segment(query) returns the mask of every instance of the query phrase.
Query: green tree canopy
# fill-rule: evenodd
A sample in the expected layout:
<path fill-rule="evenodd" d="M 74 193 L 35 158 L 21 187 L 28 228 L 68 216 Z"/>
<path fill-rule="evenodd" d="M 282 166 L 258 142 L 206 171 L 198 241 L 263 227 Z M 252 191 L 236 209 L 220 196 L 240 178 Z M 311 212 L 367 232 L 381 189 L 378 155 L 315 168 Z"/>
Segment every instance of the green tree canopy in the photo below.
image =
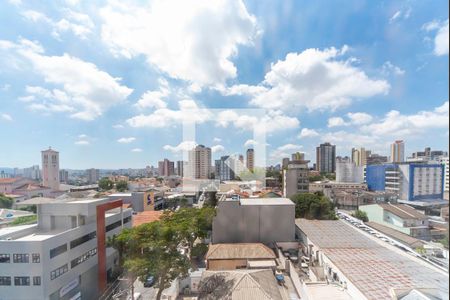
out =
<path fill-rule="evenodd" d="M 14 200 L 12 198 L 8 197 L 1 193 L 0 194 L 0 208 L 3 208 L 10 209 L 14 203 Z"/>
<path fill-rule="evenodd" d="M 333 220 L 337 219 L 332 202 L 325 196 L 319 194 L 307 193 L 300 193 L 294 195 L 290 198 L 295 204 L 295 214 L 296 218 L 302 218 L 324 220 Z"/>
<path fill-rule="evenodd" d="M 128 189 L 128 183 L 126 181 L 122 180 L 116 183 L 116 190 L 120 192 L 122 192 Z"/>
<path fill-rule="evenodd" d="M 366 212 L 360 210 L 356 210 L 352 215 L 354 217 L 364 222 L 368 222 L 369 220 Z"/>
<path fill-rule="evenodd" d="M 109 190 L 113 188 L 114 186 L 114 184 L 109 178 L 105 177 L 104 177 L 99 180 L 98 184 L 100 188 L 100 189 L 105 190 Z"/>

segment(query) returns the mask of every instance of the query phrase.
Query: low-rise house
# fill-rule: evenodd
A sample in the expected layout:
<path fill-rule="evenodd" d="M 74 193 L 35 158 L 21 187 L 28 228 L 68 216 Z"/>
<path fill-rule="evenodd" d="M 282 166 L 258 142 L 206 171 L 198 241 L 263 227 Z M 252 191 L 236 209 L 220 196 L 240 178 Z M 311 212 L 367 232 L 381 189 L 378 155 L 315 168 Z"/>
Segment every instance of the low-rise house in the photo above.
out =
<path fill-rule="evenodd" d="M 369 221 L 378 223 L 395 229 L 416 238 L 427 240 L 431 239 L 428 217 L 412 207 L 404 204 L 396 204 L 386 203 L 384 204 L 373 204 L 360 206 L 359 209 L 367 214 Z"/>
<path fill-rule="evenodd" d="M 252 262 L 259 262 L 258 266 L 262 268 L 271 268 L 277 266 L 275 261 L 276 257 L 273 251 L 266 246 L 260 243 L 242 243 L 240 244 L 215 244 L 210 246 L 206 255 L 207 267 L 208 270 L 223 270 L 244 269 L 252 266 Z"/>

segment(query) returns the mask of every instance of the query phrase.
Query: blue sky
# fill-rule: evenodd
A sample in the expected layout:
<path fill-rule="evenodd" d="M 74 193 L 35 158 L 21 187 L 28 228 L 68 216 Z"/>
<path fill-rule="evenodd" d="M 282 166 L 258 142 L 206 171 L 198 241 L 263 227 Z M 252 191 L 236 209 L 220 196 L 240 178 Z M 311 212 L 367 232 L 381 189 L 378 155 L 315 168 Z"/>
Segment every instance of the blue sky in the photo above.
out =
<path fill-rule="evenodd" d="M 273 165 L 294 151 L 303 151 L 314 162 L 314 148 L 327 140 L 337 145 L 338 155 L 349 155 L 352 147 L 364 146 L 380 154 L 387 154 L 391 141 L 404 138 L 408 154 L 428 146 L 448 150 L 448 47 L 448 1 L 236 1 L 82 1 L 72 0 L 47 2 L 10 0 L 0 2 L 0 166 L 25 167 L 39 163 L 41 150 L 49 146 L 60 151 L 61 167 L 81 169 L 90 167 L 105 168 L 146 167 L 165 157 L 176 160 L 190 143 L 183 141 L 182 121 L 197 122 L 196 142 L 215 147 L 214 157 L 226 154 L 243 153 L 252 142 L 254 129 L 265 131 L 268 163 Z M 259 118 L 244 109 L 258 110 L 265 117 Z"/>

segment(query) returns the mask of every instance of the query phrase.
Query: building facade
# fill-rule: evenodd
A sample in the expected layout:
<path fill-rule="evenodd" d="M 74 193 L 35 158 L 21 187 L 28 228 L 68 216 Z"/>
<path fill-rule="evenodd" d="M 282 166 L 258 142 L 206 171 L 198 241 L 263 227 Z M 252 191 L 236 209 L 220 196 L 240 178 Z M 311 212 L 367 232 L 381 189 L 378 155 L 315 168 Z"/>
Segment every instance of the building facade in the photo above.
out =
<path fill-rule="evenodd" d="M 184 168 L 185 162 L 181 160 L 182 161 L 177 161 L 176 164 L 176 175 L 183 177 L 184 175 Z"/>
<path fill-rule="evenodd" d="M 26 169 L 25 167 L 23 170 L 23 177 L 38 181 L 41 179 L 41 174 L 40 170 L 39 165 L 34 165 Z"/>
<path fill-rule="evenodd" d="M 340 182 L 361 183 L 364 182 L 364 166 L 362 165 L 358 165 L 357 166 L 355 162 L 339 161 L 337 162 L 336 163 L 336 182 Z"/>
<path fill-rule="evenodd" d="M 400 164 L 387 164 L 367 166 L 366 171 L 366 179 L 369 189 L 373 191 L 389 191 L 397 194 L 400 200 L 412 201 L 419 200 L 442 200 L 444 188 L 445 172 L 445 167 L 440 164 L 414 163 L 404 163 Z"/>
<path fill-rule="evenodd" d="M 247 160 L 246 161 L 246 166 L 249 171 L 253 171 L 254 169 L 254 149 L 247 149 L 246 156 Z"/>
<path fill-rule="evenodd" d="M 58 152 L 50 148 L 47 150 L 41 151 L 42 165 L 42 182 L 43 186 L 49 187 L 53 190 L 58 191 L 59 189 L 60 180 L 59 175 L 60 177 L 59 170 L 59 152 Z"/>
<path fill-rule="evenodd" d="M 302 160 L 296 161 L 290 161 L 287 166 L 287 168 L 283 170 L 283 195 L 288 198 L 298 193 L 307 193 L 309 190 L 309 174 L 308 161 Z"/>
<path fill-rule="evenodd" d="M 336 146 L 329 143 L 325 143 L 323 144 L 322 144 L 316 148 L 316 170 L 322 173 L 334 173 L 336 169 Z"/>
<path fill-rule="evenodd" d="M 380 155 L 373 153 L 372 153 L 366 157 L 366 165 L 374 165 L 386 163 L 388 162 L 388 158 L 389 157 Z"/>
<path fill-rule="evenodd" d="M 92 168 L 87 170 L 86 171 L 86 177 L 88 184 L 94 184 L 98 182 L 100 178 L 100 174 L 99 169 Z"/>
<path fill-rule="evenodd" d="M 211 174 L 212 167 L 211 162 L 212 157 L 211 152 L 211 148 L 207 147 L 203 145 L 198 145 L 193 149 L 188 152 L 188 171 L 186 175 L 191 178 L 198 179 L 209 179 Z"/>
<path fill-rule="evenodd" d="M 367 158 L 370 154 L 370 151 L 366 151 L 365 148 L 361 147 L 362 148 L 352 148 L 351 153 L 351 161 L 357 166 L 365 166 L 367 163 Z"/>
<path fill-rule="evenodd" d="M 423 150 L 425 151 L 419 151 L 412 153 L 412 157 L 410 158 L 417 159 L 422 159 L 426 161 L 433 161 L 438 160 L 443 157 L 448 157 L 448 152 L 440 150 L 436 150 L 432 151 L 430 147 L 428 147 Z"/>
<path fill-rule="evenodd" d="M 37 224 L 0 229 L 0 298 L 7 295 L 15 295 L 4 299 L 27 300 L 43 299 L 47 300 L 98 299 L 99 295 L 98 284 L 98 256 L 103 250 L 97 249 L 97 225 L 96 206 L 107 202 L 107 199 L 93 199 L 73 200 L 42 204 L 37 204 L 38 220 Z M 117 210 L 108 211 L 105 220 L 106 238 L 119 234 L 123 227 L 131 227 L 131 209 Z M 118 261 L 118 252 L 109 246 L 106 250 L 106 274 L 112 274 L 115 265 Z"/>
<path fill-rule="evenodd" d="M 449 157 L 447 156 L 445 157 L 441 157 L 439 160 L 439 161 L 444 167 L 444 190 L 445 192 L 449 192 Z"/>
<path fill-rule="evenodd" d="M 235 174 L 234 167 L 235 163 L 233 158 L 229 156 L 223 156 L 219 159 L 215 161 L 215 179 L 218 179 L 222 181 L 229 180 L 234 180 L 235 178 Z"/>
<path fill-rule="evenodd" d="M 405 144 L 403 140 L 398 140 L 391 144 L 390 157 L 390 162 L 399 163 L 404 162 L 405 160 Z"/>
<path fill-rule="evenodd" d="M 158 164 L 158 168 L 159 176 L 167 177 L 175 174 L 174 169 L 174 162 L 171 161 L 167 159 L 162 160 L 164 161 L 159 161 Z"/>

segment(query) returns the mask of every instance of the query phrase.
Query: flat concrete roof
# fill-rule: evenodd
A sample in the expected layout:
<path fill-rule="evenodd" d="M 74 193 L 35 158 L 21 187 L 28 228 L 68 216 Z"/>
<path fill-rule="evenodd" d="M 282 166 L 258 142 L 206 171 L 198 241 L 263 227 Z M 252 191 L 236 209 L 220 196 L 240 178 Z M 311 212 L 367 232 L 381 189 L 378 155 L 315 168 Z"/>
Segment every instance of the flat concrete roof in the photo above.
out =
<path fill-rule="evenodd" d="M 442 271 L 403 252 L 399 249 L 393 248 L 375 240 L 340 220 L 332 221 L 327 221 L 296 219 L 296 224 L 299 229 L 306 234 L 309 240 L 318 247 L 349 280 L 369 299 L 391 299 L 390 293 L 391 289 L 431 288 L 438 289 L 444 299 L 448 299 L 449 289 L 448 282 L 449 276 Z"/>
<path fill-rule="evenodd" d="M 290 199 L 286 198 L 241 198 L 240 201 L 241 205 L 294 205 L 294 204 Z"/>

